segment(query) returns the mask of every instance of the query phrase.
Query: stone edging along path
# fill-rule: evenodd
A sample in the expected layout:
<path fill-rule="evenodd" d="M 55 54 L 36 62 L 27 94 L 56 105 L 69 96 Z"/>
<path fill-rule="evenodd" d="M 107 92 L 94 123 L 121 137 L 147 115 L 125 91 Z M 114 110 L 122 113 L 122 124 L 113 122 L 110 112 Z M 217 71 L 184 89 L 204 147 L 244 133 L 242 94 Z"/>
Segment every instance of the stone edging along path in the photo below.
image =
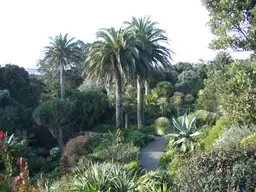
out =
<path fill-rule="evenodd" d="M 159 161 L 164 152 L 165 137 L 162 137 L 156 136 L 154 141 L 143 147 L 140 152 L 140 162 L 142 166 L 143 170 L 144 168 L 146 172 L 150 171 L 154 171 L 158 168 L 159 164 Z"/>

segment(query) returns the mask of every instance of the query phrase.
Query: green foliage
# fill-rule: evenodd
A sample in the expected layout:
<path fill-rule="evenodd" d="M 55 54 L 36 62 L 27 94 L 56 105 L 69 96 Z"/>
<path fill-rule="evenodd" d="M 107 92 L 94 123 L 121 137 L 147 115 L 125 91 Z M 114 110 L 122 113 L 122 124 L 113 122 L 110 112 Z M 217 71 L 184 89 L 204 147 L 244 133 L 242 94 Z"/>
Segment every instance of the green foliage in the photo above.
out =
<path fill-rule="evenodd" d="M 255 152 L 256 152 L 256 141 L 255 143 L 256 137 L 256 132 L 255 132 L 250 135 L 246 137 L 241 140 L 240 144 L 244 147 Z"/>
<path fill-rule="evenodd" d="M 152 91 L 156 93 L 155 94 L 158 96 L 156 97 L 168 97 L 172 96 L 174 92 L 174 88 L 172 84 L 170 82 L 166 81 L 162 81 L 161 83 L 160 81 Z"/>
<path fill-rule="evenodd" d="M 244 138 L 245 138 L 253 133 L 252 130 L 248 129 L 249 128 L 244 126 L 242 127 L 234 126 L 229 129 L 225 130 L 224 130 L 223 134 L 217 139 L 213 146 L 213 149 L 216 150 L 224 150 L 227 148 L 234 148 L 240 145 L 240 141 Z"/>
<path fill-rule="evenodd" d="M 224 129 L 226 128 L 226 129 L 231 127 L 231 123 L 229 119 L 227 117 L 223 116 L 221 116 L 217 121 L 215 126 L 208 128 L 208 135 L 204 138 L 202 142 L 204 143 L 205 147 L 206 150 L 210 150 L 215 142 L 222 134 Z"/>
<path fill-rule="evenodd" d="M 128 171 L 133 173 L 134 175 L 137 174 L 135 175 L 140 175 L 142 171 L 142 169 L 141 164 L 137 161 L 132 161 L 132 162 L 125 164 L 124 163 L 124 168 Z"/>
<path fill-rule="evenodd" d="M 99 125 L 98 125 L 92 128 L 92 131 L 99 133 L 106 133 L 113 130 L 113 125 L 107 124 L 101 124 Z"/>
<path fill-rule="evenodd" d="M 92 126 L 98 121 L 99 121 L 101 116 L 106 112 L 108 102 L 107 101 L 107 97 L 100 89 L 94 88 L 89 88 L 82 92 L 77 92 L 71 95 L 69 99 L 69 101 L 72 105 L 72 112 L 70 116 L 70 121 L 71 123 L 69 127 L 69 129 L 70 127 L 72 132 L 77 131 L 77 132 L 87 130 Z"/>
<path fill-rule="evenodd" d="M 157 134 L 156 130 L 155 125 L 150 125 L 152 126 L 147 126 L 140 129 L 139 131 L 147 135 L 155 135 L 156 136 Z"/>
<path fill-rule="evenodd" d="M 196 142 L 195 137 L 201 134 L 200 133 L 200 132 L 195 129 L 192 129 L 193 126 L 195 122 L 196 118 L 192 119 L 189 123 L 189 120 L 187 114 L 185 113 L 182 117 L 182 121 L 180 122 L 177 120 L 173 118 L 173 124 L 176 130 L 176 132 L 170 133 L 165 136 L 170 137 L 174 139 L 173 142 L 169 143 L 172 145 L 170 146 L 176 147 L 182 150 L 183 152 L 194 151 L 196 146 L 195 145 Z"/>
<path fill-rule="evenodd" d="M 161 136 L 165 135 L 170 132 L 171 128 L 172 130 L 171 124 L 169 119 L 165 117 L 159 117 L 155 122 L 155 127 L 157 135 L 161 135 Z"/>
<path fill-rule="evenodd" d="M 174 104 L 177 110 L 177 114 L 179 115 L 180 111 L 180 106 L 183 102 L 184 93 L 180 92 L 175 92 L 173 96 L 172 96 L 170 101 Z"/>
<path fill-rule="evenodd" d="M 157 169 L 157 170 L 153 172 L 151 171 L 147 173 L 138 180 L 138 183 L 140 183 L 139 187 L 139 191 L 143 191 L 148 189 L 151 186 L 159 187 L 159 188 L 163 190 L 165 184 L 167 188 L 168 188 L 172 187 L 173 183 L 173 179 L 172 178 L 168 172 L 168 171 L 161 169 Z"/>
<path fill-rule="evenodd" d="M 250 50 L 255 51 L 255 38 L 254 34 L 255 28 L 255 14 L 256 16 L 255 7 L 256 6 L 255 1 L 250 0 L 246 1 L 235 1 L 229 2 L 231 1 L 207 0 L 203 0 L 204 5 L 209 12 L 210 18 L 209 25 L 213 34 L 217 37 L 212 41 L 211 48 L 215 49 L 232 48 L 235 50 L 244 50 L 248 51 Z"/>
<path fill-rule="evenodd" d="M 38 125 L 42 125 L 51 128 L 49 129 L 53 129 L 56 127 L 54 126 L 59 126 L 65 124 L 70 113 L 70 105 L 67 101 L 63 100 L 56 100 L 54 101 L 50 101 L 41 103 L 36 109 L 34 112 L 33 116 Z"/>
<path fill-rule="evenodd" d="M 225 87 L 221 90 L 220 94 L 219 94 L 223 101 L 222 104 L 223 109 L 226 114 L 231 117 L 233 121 L 240 124 L 251 125 L 256 122 L 256 115 L 255 111 L 256 105 L 254 101 L 256 100 L 256 80 L 255 82 L 256 76 L 256 64 L 254 60 L 250 62 L 236 62 L 232 63 L 225 75 L 228 80 L 225 84 Z"/>
<path fill-rule="evenodd" d="M 172 162 L 172 161 L 175 156 L 176 150 L 167 150 L 161 157 L 159 163 L 160 166 L 166 168 L 167 168 L 170 162 Z"/>
<path fill-rule="evenodd" d="M 216 153 L 212 153 L 199 155 L 196 155 L 184 161 L 177 174 L 175 178 L 175 185 L 179 191 L 220 191 L 254 191 L 256 183 L 255 172 L 256 165 L 254 157 L 236 148 L 233 149 L 230 149 Z"/>
<path fill-rule="evenodd" d="M 41 103 L 35 110 L 33 114 L 34 119 L 38 125 L 42 126 L 43 127 L 47 127 L 52 135 L 58 142 L 59 146 L 62 150 L 64 146 L 63 135 L 63 126 L 66 124 L 71 111 L 71 108 L 70 103 L 64 100 L 56 100 L 54 101 L 50 101 Z"/>
<path fill-rule="evenodd" d="M 93 152 L 92 157 L 96 160 L 102 162 L 106 161 L 109 162 L 128 163 L 132 161 L 136 161 L 138 160 L 139 152 L 139 148 L 130 143 L 124 144 L 121 143 L 117 145 L 105 144 L 101 145 L 93 150 Z"/>
<path fill-rule="evenodd" d="M 78 191 L 107 191 L 114 192 L 121 191 L 125 192 L 132 191 L 136 191 L 137 186 L 136 177 L 132 172 L 125 169 L 122 165 L 118 164 L 102 163 L 104 164 L 93 164 L 86 167 L 78 167 L 66 178 L 63 177 L 62 179 L 54 183 L 50 187 L 51 191 L 61 192 Z"/>
<path fill-rule="evenodd" d="M 28 109 L 24 106 L 16 101 L 15 99 L 10 96 L 10 92 L 7 90 L 0 90 L 0 126 L 2 130 L 7 131 L 10 133 L 13 133 L 18 130 L 24 130 L 29 129 L 32 124 L 33 124 L 31 116 L 31 110 Z"/>
<path fill-rule="evenodd" d="M 27 108 L 34 108 L 38 105 L 41 93 L 43 92 L 43 84 L 37 79 L 29 76 L 28 72 L 23 68 L 16 65 L 8 64 L 3 67 L 0 67 L 0 77 L 1 75 L 0 84 L 0 90 L 5 89 L 9 90 L 10 92 L 11 97 L 19 103 Z"/>
<path fill-rule="evenodd" d="M 65 146 L 63 151 L 62 158 L 64 157 L 64 156 L 68 158 L 69 163 L 71 167 L 76 165 L 77 161 L 83 156 L 89 154 L 87 153 L 91 152 L 92 138 L 86 135 L 84 136 L 80 136 L 70 139 L 66 145 Z"/>
<path fill-rule="evenodd" d="M 211 126 L 215 124 L 218 118 L 218 115 L 215 113 L 209 112 L 205 110 L 198 110 L 193 113 L 190 113 L 188 117 L 190 119 L 192 119 L 196 117 L 196 125 L 197 127 L 201 127 L 205 125 L 207 126 Z"/>
<path fill-rule="evenodd" d="M 157 126 L 166 127 L 171 125 L 170 120 L 168 118 L 164 117 L 160 117 L 155 121 L 155 125 Z"/>
<path fill-rule="evenodd" d="M 44 50 L 44 58 L 38 62 L 39 70 L 43 75 L 44 81 L 47 87 L 48 95 L 50 99 L 54 99 L 59 98 L 60 94 L 63 99 L 64 97 L 65 89 L 71 92 L 74 88 L 77 89 L 78 85 L 82 83 L 82 68 L 83 56 L 81 44 L 81 41 L 74 41 L 75 38 L 68 38 L 68 34 L 64 35 L 60 34 L 50 38 L 49 46 L 46 46 Z M 58 81 L 61 89 L 56 89 L 56 84 Z M 64 83 L 64 75 L 67 82 L 65 87 Z M 65 68 L 69 69 L 64 73 Z M 59 94 L 59 90 L 62 92 Z"/>
<path fill-rule="evenodd" d="M 123 137 L 124 135 L 124 142 L 127 143 L 131 143 L 138 147 L 142 147 L 144 146 L 151 141 L 151 138 L 147 135 L 141 132 L 139 131 L 141 130 L 136 130 L 128 131 L 130 130 L 125 130 Z"/>

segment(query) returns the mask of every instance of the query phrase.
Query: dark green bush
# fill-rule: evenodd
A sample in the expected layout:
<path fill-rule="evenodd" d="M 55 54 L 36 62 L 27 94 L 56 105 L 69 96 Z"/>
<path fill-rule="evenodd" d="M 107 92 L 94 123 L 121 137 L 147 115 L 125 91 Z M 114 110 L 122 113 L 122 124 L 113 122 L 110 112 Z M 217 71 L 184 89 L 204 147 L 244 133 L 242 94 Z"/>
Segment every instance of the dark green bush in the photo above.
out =
<path fill-rule="evenodd" d="M 128 163 L 132 161 L 136 161 L 138 160 L 139 152 L 139 148 L 130 143 L 125 144 L 121 143 L 116 145 L 111 145 L 111 143 L 107 143 L 108 142 L 101 144 L 101 145 L 93 150 L 92 158 L 97 161 L 104 162 L 104 161 L 117 163 Z"/>
<path fill-rule="evenodd" d="M 245 152 L 238 148 L 231 148 L 224 151 L 214 152 L 206 154 L 194 156 L 186 161 L 183 162 L 175 178 L 175 185 L 179 191 L 255 191 L 256 181 L 255 173 L 256 167 L 256 162 L 255 160 L 256 156 Z"/>
<path fill-rule="evenodd" d="M 138 130 L 141 132 L 147 135 L 155 135 L 156 136 L 157 135 L 155 127 L 155 125 L 150 125 L 152 126 L 147 126 L 140 129 Z"/>
<path fill-rule="evenodd" d="M 98 125 L 92 128 L 92 131 L 99 133 L 108 133 L 109 131 L 112 132 L 114 127 L 113 125 L 105 124 L 101 124 L 99 125 Z"/>
<path fill-rule="evenodd" d="M 99 121 L 101 116 L 106 112 L 108 103 L 106 94 L 103 93 L 102 90 L 94 88 L 90 88 L 85 91 L 79 92 L 74 93 L 69 99 L 70 103 L 72 103 L 72 113 L 70 117 L 71 125 L 68 127 L 71 127 L 73 132 L 78 131 L 76 132 L 87 130 L 91 127 L 98 121 Z"/>
<path fill-rule="evenodd" d="M 147 135 L 143 133 L 138 130 L 125 130 L 123 135 L 124 137 L 124 142 L 127 143 L 131 143 L 135 145 L 135 146 L 142 147 L 148 143 L 149 142 L 148 137 Z"/>

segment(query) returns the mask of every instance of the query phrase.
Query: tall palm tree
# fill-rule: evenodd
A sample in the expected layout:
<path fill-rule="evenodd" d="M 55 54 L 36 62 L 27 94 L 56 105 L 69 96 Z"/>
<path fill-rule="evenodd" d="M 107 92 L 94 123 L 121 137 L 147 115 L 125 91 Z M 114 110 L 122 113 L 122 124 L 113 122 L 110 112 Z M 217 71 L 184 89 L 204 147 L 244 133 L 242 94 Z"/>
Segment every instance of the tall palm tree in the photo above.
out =
<path fill-rule="evenodd" d="M 68 35 L 67 32 L 64 36 L 61 34 L 57 35 L 54 37 L 49 37 L 50 40 L 49 44 L 50 45 L 45 47 L 44 54 L 45 55 L 44 60 L 48 62 L 56 68 L 59 68 L 60 78 L 61 99 L 64 99 L 65 92 L 64 79 L 64 67 L 68 65 L 69 64 L 74 63 L 81 62 L 82 58 L 82 51 L 77 42 L 73 42 L 75 38 L 72 38 L 68 39 Z"/>
<path fill-rule="evenodd" d="M 127 28 L 132 32 L 137 42 L 136 45 L 139 51 L 139 59 L 136 59 L 136 64 L 137 86 L 137 118 L 138 128 L 142 128 L 144 121 L 144 82 L 149 80 L 153 71 L 158 70 L 169 67 L 171 58 L 171 51 L 166 45 L 170 44 L 166 36 L 165 31 L 156 27 L 157 22 L 152 22 L 148 16 L 144 16 L 146 17 L 140 18 L 132 17 L 132 22 L 125 22 L 128 26 Z"/>
<path fill-rule="evenodd" d="M 114 79 L 116 84 L 116 129 L 121 128 L 122 124 L 122 80 L 125 76 L 125 79 L 135 72 L 135 58 L 138 57 L 138 51 L 134 45 L 134 40 L 126 30 L 120 29 L 118 31 L 113 28 L 108 29 L 100 29 L 96 34 L 97 40 L 92 44 L 87 57 L 85 66 L 86 68 L 87 78 L 93 79 L 98 81 L 102 79 Z"/>

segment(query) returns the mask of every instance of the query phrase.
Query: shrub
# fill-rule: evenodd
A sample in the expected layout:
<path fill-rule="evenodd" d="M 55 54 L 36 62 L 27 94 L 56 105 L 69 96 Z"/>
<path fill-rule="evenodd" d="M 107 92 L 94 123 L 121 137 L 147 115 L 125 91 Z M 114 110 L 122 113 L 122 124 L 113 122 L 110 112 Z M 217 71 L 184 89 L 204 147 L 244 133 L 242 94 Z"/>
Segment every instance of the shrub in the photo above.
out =
<path fill-rule="evenodd" d="M 169 150 L 165 152 L 161 157 L 159 163 L 160 166 L 166 168 L 170 162 L 171 162 L 174 157 L 175 153 L 174 155 L 175 151 L 173 150 Z"/>
<path fill-rule="evenodd" d="M 238 148 L 230 148 L 229 150 L 221 151 L 216 153 L 216 152 L 195 156 L 182 163 L 184 164 L 180 167 L 175 179 L 175 184 L 179 192 L 180 191 L 255 191 L 256 182 L 255 171 L 256 167 L 255 156 L 251 156 L 242 151 Z"/>
<path fill-rule="evenodd" d="M 171 123 L 169 119 L 165 117 L 160 117 L 155 121 L 155 125 L 158 126 L 163 127 L 167 127 L 171 125 Z"/>
<path fill-rule="evenodd" d="M 196 127 L 200 127 L 205 125 L 210 126 L 214 125 L 215 124 L 217 119 L 218 119 L 218 115 L 215 113 L 209 112 L 205 110 L 197 110 L 196 112 L 189 114 L 189 118 L 190 120 L 194 118 L 195 117 L 197 118 L 196 123 Z"/>
<path fill-rule="evenodd" d="M 79 158 L 84 155 L 88 154 L 91 150 L 92 138 L 86 135 L 84 136 L 79 136 L 69 140 L 64 149 L 62 156 L 63 158 L 64 156 L 68 157 L 68 160 L 70 164 L 70 166 L 74 166 Z"/>
<path fill-rule="evenodd" d="M 242 139 L 240 143 L 241 143 L 242 146 L 248 149 L 254 151 L 252 152 L 256 152 L 256 141 L 255 143 L 256 139 L 256 132 L 254 132 L 254 133 Z"/>
<path fill-rule="evenodd" d="M 131 143 L 135 145 L 135 146 L 142 147 L 147 144 L 150 140 L 149 140 L 147 135 L 143 133 L 138 130 L 131 131 L 127 130 L 125 131 L 124 132 L 124 142 L 127 143 Z"/>
<path fill-rule="evenodd" d="M 129 163 L 124 165 L 124 168 L 130 172 L 134 173 L 135 174 L 140 175 L 142 171 L 142 169 L 141 164 L 137 161 L 133 161 Z"/>
<path fill-rule="evenodd" d="M 157 135 L 157 134 L 156 130 L 155 125 L 150 125 L 152 126 L 147 126 L 140 129 L 138 130 L 141 132 L 148 135 Z"/>
<path fill-rule="evenodd" d="M 89 165 L 84 167 L 76 167 L 68 177 L 68 179 L 64 178 L 54 183 L 50 187 L 50 191 L 60 192 L 65 191 L 136 191 L 137 186 L 136 179 L 138 177 L 131 172 L 125 169 L 122 165 L 118 164 L 103 163 L 101 164 L 96 163 L 96 164 Z"/>
<path fill-rule="evenodd" d="M 140 183 L 139 190 L 139 191 L 143 191 L 148 188 L 149 188 L 150 185 L 154 185 L 156 187 L 160 187 L 162 190 L 162 188 L 165 184 L 167 187 L 168 188 L 172 187 L 173 183 L 173 180 L 171 176 L 168 172 L 168 171 L 161 169 L 157 169 L 157 170 L 153 172 L 151 171 L 147 173 L 143 176 L 140 179 L 139 177 L 138 183 Z M 162 191 L 161 189 L 160 191 Z"/>
<path fill-rule="evenodd" d="M 101 89 L 95 88 L 88 88 L 83 91 L 74 93 L 69 99 L 72 104 L 72 113 L 70 117 L 72 123 L 71 127 L 73 132 L 75 131 L 79 132 L 80 131 L 87 130 L 92 126 L 98 121 L 99 121 L 101 116 L 106 112 L 108 103 L 106 94 L 103 93 Z"/>
<path fill-rule="evenodd" d="M 213 149 L 218 150 L 224 150 L 227 148 L 233 147 L 232 148 L 236 147 L 240 145 L 240 141 L 244 138 L 252 134 L 252 131 L 246 127 L 241 127 L 235 126 L 227 130 L 225 130 L 220 138 L 216 140 L 215 144 L 213 145 Z"/>
<path fill-rule="evenodd" d="M 94 127 L 93 127 L 92 131 L 99 133 L 108 133 L 109 131 L 113 131 L 113 127 L 115 127 L 113 125 L 105 124 L 101 124 L 99 125 L 98 125 Z"/>
<path fill-rule="evenodd" d="M 95 149 L 94 150 L 92 156 L 95 160 L 103 162 L 105 161 L 109 162 L 120 163 L 128 163 L 132 161 L 136 161 L 138 160 L 139 152 L 139 148 L 130 143 L 126 144 L 121 143 L 116 145 L 105 144 L 101 145 Z"/>
<path fill-rule="evenodd" d="M 171 131 L 172 129 L 171 123 L 169 119 L 165 117 L 159 117 L 155 122 L 155 124 L 156 134 L 161 136 L 165 135 Z"/>
<path fill-rule="evenodd" d="M 216 125 L 210 128 L 208 128 L 209 130 L 208 134 L 203 141 L 206 150 L 210 150 L 215 141 L 221 136 L 224 129 L 226 128 L 230 128 L 231 126 L 231 124 L 228 118 L 224 116 L 222 116 L 217 120 Z"/>

